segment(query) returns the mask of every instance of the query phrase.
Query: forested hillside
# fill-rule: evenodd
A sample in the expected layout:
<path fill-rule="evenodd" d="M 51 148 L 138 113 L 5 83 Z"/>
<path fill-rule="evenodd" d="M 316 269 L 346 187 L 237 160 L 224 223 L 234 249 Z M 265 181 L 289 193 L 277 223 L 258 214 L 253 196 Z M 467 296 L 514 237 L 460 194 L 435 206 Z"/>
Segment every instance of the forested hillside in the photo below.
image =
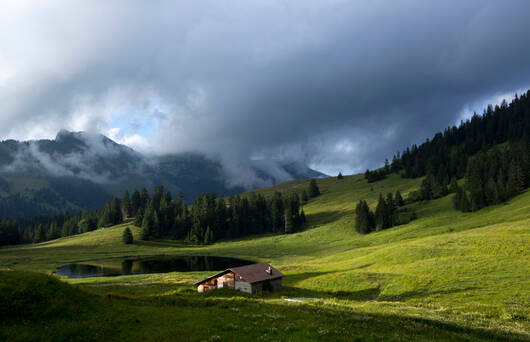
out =
<path fill-rule="evenodd" d="M 384 167 L 378 170 L 366 170 L 365 177 L 370 183 L 383 179 L 387 174 L 397 172 L 404 178 L 416 178 L 425 176 L 420 191 L 412 195 L 414 200 L 428 200 L 444 196 L 450 192 L 457 192 L 454 206 L 463 211 L 474 211 L 484 207 L 502 202 L 512 197 L 530 185 L 530 91 L 520 96 L 516 94 L 514 100 L 509 104 L 505 101 L 494 107 L 489 105 L 482 115 L 474 114 L 472 118 L 463 122 L 458 126 L 449 127 L 435 135 L 419 146 L 415 145 L 394 156 L 390 164 L 387 160 Z M 462 189 L 458 186 L 457 179 L 465 179 Z"/>

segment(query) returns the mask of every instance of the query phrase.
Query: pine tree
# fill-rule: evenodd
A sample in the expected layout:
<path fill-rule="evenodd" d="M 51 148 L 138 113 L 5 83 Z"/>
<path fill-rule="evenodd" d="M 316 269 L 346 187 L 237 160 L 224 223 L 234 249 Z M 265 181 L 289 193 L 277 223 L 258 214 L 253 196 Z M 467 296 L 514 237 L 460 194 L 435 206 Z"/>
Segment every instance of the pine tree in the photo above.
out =
<path fill-rule="evenodd" d="M 134 224 L 134 225 L 138 227 L 142 227 L 142 225 L 144 217 L 144 209 L 141 207 L 140 206 L 138 210 L 136 213 Z"/>
<path fill-rule="evenodd" d="M 122 201 L 121 205 L 122 207 L 122 214 L 123 218 L 127 218 L 132 217 L 132 206 L 128 190 L 125 190 Z"/>
<path fill-rule="evenodd" d="M 341 172 L 339 172 L 337 178 L 338 179 L 340 180 L 343 179 L 343 176 Z"/>
<path fill-rule="evenodd" d="M 452 177 L 451 182 L 449 188 L 449 192 L 453 193 L 457 193 L 456 192 L 458 188 L 458 185 L 456 177 Z"/>
<path fill-rule="evenodd" d="M 385 200 L 382 195 L 383 194 L 380 194 L 378 202 L 375 213 L 375 218 L 376 226 L 377 230 L 380 230 L 388 228 L 391 226 L 391 208 L 389 208 Z"/>
<path fill-rule="evenodd" d="M 524 174 L 522 169 L 519 163 L 514 159 L 510 163 L 508 170 L 508 179 L 506 187 L 506 191 L 507 197 L 512 197 L 518 194 L 524 187 L 525 180 L 524 179 Z"/>
<path fill-rule="evenodd" d="M 505 184 L 503 179 L 504 179 L 502 171 L 502 168 L 497 179 L 496 186 L 497 193 L 499 198 L 500 203 L 501 202 L 505 201 L 507 197 L 506 193 L 506 189 Z"/>
<path fill-rule="evenodd" d="M 140 191 L 140 207 L 143 207 L 145 212 L 145 208 L 150 200 L 150 198 L 146 188 L 142 188 Z"/>
<path fill-rule="evenodd" d="M 487 204 L 489 205 L 493 205 L 499 203 L 499 195 L 497 189 L 496 183 L 493 180 L 493 178 L 489 178 L 484 188 L 485 199 Z"/>
<path fill-rule="evenodd" d="M 115 197 L 112 201 L 110 207 L 110 217 L 111 215 L 110 222 L 113 225 L 119 224 L 123 222 L 122 209 L 121 202 L 119 198 Z"/>
<path fill-rule="evenodd" d="M 433 176 L 430 174 L 428 174 L 421 184 L 421 189 L 422 199 L 425 200 L 429 200 L 433 198 Z"/>
<path fill-rule="evenodd" d="M 137 213 L 140 208 L 141 206 L 142 208 L 142 202 L 140 194 L 136 188 L 135 188 L 132 195 L 131 200 L 131 211 L 130 215 L 131 217 L 136 216 Z"/>
<path fill-rule="evenodd" d="M 362 234 L 367 234 L 374 230 L 375 226 L 374 215 L 370 210 L 366 201 L 360 200 L 356 207 L 356 220 L 355 227 L 356 231 Z"/>
<path fill-rule="evenodd" d="M 402 196 L 399 190 L 397 190 L 396 193 L 395 197 L 395 201 L 396 205 L 400 207 L 404 205 L 404 201 Z"/>
<path fill-rule="evenodd" d="M 306 217 L 303 209 L 302 207 L 300 214 L 300 220 L 302 225 L 304 225 L 306 222 Z"/>
<path fill-rule="evenodd" d="M 386 199 L 387 209 L 392 212 L 396 209 L 397 206 L 392 193 L 387 193 Z"/>
<path fill-rule="evenodd" d="M 122 241 L 126 244 L 132 244 L 133 242 L 133 236 L 131 231 L 129 227 L 126 227 L 123 232 L 122 239 Z"/>
<path fill-rule="evenodd" d="M 271 202 L 271 214 L 272 226 L 273 232 L 277 232 L 284 231 L 284 227 L 285 223 L 284 218 L 284 214 L 285 210 L 283 202 L 281 193 L 276 191 L 273 195 Z"/>
<path fill-rule="evenodd" d="M 320 193 L 317 183 L 315 179 L 311 179 L 309 184 L 308 193 L 309 197 L 311 197 L 312 198 L 317 196 L 321 194 Z"/>
<path fill-rule="evenodd" d="M 460 204 L 461 211 L 465 212 L 469 212 L 471 209 L 471 205 L 468 197 L 466 192 L 464 190 L 463 193 Z"/>
<path fill-rule="evenodd" d="M 141 235 L 141 240 L 148 240 L 153 236 L 154 220 L 154 214 L 153 210 L 151 206 L 148 206 L 144 214 L 144 215 L 141 227 L 142 228 Z"/>
<path fill-rule="evenodd" d="M 34 241 L 32 241 L 36 243 L 43 242 L 45 239 L 45 233 L 42 224 L 39 224 L 37 227 L 36 231 L 35 229 Z"/>
<path fill-rule="evenodd" d="M 287 234 L 294 232 L 294 223 L 291 206 L 287 206 L 287 207 L 284 212 L 284 219 L 285 223 L 284 232 Z"/>
<path fill-rule="evenodd" d="M 113 219 L 112 214 L 111 205 L 107 200 L 107 202 L 100 216 L 98 223 L 98 228 L 100 228 L 112 225 Z"/>
<path fill-rule="evenodd" d="M 302 193 L 301 199 L 302 201 L 302 203 L 306 203 L 309 199 L 308 195 L 305 189 L 304 189 Z"/>
<path fill-rule="evenodd" d="M 207 244 L 211 244 L 215 241 L 214 237 L 214 234 L 210 227 L 208 226 L 206 230 L 204 240 L 204 244 L 209 245 Z"/>

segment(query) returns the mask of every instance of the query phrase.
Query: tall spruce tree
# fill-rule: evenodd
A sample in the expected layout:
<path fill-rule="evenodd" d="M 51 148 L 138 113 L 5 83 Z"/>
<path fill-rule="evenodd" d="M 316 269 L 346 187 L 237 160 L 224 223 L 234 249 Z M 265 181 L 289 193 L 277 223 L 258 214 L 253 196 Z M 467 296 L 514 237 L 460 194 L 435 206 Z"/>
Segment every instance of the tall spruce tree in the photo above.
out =
<path fill-rule="evenodd" d="M 133 235 L 129 227 L 126 227 L 123 232 L 122 239 L 122 241 L 126 244 L 132 244 L 134 239 L 133 240 Z"/>
<path fill-rule="evenodd" d="M 320 191 L 318 187 L 317 182 L 315 179 L 311 179 L 309 184 L 308 191 L 308 196 L 312 198 L 320 195 Z"/>
<path fill-rule="evenodd" d="M 400 207 L 404 205 L 404 201 L 402 196 L 399 190 L 397 190 L 396 193 L 395 197 L 395 201 L 396 205 Z"/>
<path fill-rule="evenodd" d="M 154 228 L 155 222 L 154 211 L 152 207 L 153 206 L 148 205 L 143 216 L 143 219 L 141 227 L 142 228 L 141 235 L 141 240 L 148 240 L 152 238 L 154 233 Z"/>
<path fill-rule="evenodd" d="M 294 220 L 291 206 L 287 206 L 285 209 L 284 214 L 284 218 L 285 224 L 284 229 L 284 233 L 288 234 L 294 232 Z"/>
<path fill-rule="evenodd" d="M 133 216 L 132 213 L 132 206 L 128 190 L 125 190 L 122 200 L 121 207 L 122 205 L 122 214 L 123 218 L 128 218 Z"/>
<path fill-rule="evenodd" d="M 356 207 L 355 214 L 356 212 L 356 220 L 355 227 L 356 231 L 362 234 L 367 234 L 374 230 L 375 226 L 374 215 L 370 210 L 366 201 L 360 200 Z"/>
<path fill-rule="evenodd" d="M 204 240 L 204 244 L 207 244 L 205 245 L 211 244 L 215 241 L 214 234 L 211 228 L 208 226 L 206 230 Z"/>

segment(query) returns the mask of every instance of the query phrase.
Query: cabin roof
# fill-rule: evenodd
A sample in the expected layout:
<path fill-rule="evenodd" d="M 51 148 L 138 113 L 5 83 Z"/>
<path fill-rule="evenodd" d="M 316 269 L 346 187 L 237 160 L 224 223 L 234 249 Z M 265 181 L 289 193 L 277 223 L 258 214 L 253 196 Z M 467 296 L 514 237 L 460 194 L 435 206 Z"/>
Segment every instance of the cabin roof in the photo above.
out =
<path fill-rule="evenodd" d="M 240 276 L 246 282 L 250 283 L 254 283 L 281 278 L 284 276 L 282 273 L 268 264 L 263 262 L 239 267 L 231 268 L 195 283 L 195 285 L 199 285 L 204 282 L 223 275 L 227 273 L 232 272 Z M 270 275 L 267 271 L 270 266 L 272 273 Z"/>

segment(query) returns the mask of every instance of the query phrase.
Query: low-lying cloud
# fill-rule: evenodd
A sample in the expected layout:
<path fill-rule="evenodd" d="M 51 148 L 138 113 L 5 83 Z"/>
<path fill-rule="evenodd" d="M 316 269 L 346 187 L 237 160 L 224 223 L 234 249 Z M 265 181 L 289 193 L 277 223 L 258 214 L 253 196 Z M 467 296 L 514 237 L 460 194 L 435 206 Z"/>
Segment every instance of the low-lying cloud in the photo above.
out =
<path fill-rule="evenodd" d="M 117 145 L 109 141 L 102 135 L 88 132 L 78 133 L 73 133 L 62 131 L 57 136 L 56 140 L 29 141 L 18 145 L 17 149 L 10 154 L 12 162 L 0 166 L 0 173 L 29 173 L 34 176 L 73 177 L 91 181 L 97 184 L 106 184 L 122 182 L 130 174 L 144 174 L 150 166 L 149 159 L 124 146 Z M 120 157 L 125 154 L 125 159 Z M 71 140 L 65 143 L 65 139 Z"/>

